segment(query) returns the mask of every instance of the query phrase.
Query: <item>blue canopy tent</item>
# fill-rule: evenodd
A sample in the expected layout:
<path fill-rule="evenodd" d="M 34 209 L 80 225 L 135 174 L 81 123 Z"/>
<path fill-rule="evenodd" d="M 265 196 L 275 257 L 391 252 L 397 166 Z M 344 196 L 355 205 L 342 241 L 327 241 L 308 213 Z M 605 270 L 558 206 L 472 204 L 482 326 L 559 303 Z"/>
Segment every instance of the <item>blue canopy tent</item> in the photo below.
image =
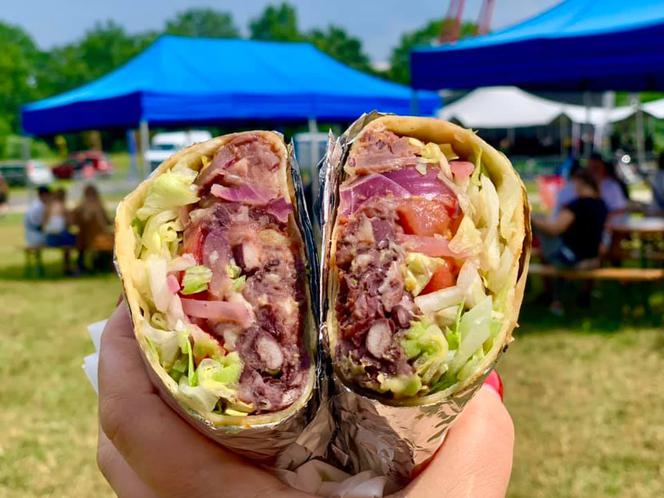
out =
<path fill-rule="evenodd" d="M 371 109 L 399 113 L 411 113 L 414 106 L 420 114 L 432 115 L 440 103 L 439 96 L 430 92 L 413 92 L 410 88 L 381 80 L 343 65 L 307 43 L 282 43 L 239 40 L 203 39 L 163 36 L 147 49 L 120 68 L 93 82 L 68 92 L 27 105 L 22 110 L 23 129 L 28 134 L 43 135 L 72 131 L 113 127 L 132 128 L 145 123 L 164 126 L 220 123 L 225 121 L 248 120 L 286 121 L 320 119 L 339 121 L 351 120 Z"/>
<path fill-rule="evenodd" d="M 533 90 L 580 91 L 622 90 L 627 91 L 664 90 L 664 3 L 660 0 L 567 0 L 545 12 L 520 24 L 494 33 L 448 45 L 418 48 L 411 53 L 412 87 L 422 89 L 469 89 L 486 86 L 503 85 L 514 85 Z"/>

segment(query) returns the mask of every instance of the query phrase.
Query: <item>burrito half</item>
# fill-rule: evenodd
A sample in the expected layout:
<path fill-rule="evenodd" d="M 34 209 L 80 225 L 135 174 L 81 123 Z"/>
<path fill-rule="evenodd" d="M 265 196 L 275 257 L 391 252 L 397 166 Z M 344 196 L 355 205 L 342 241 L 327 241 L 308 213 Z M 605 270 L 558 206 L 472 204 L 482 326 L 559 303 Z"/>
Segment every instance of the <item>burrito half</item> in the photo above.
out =
<path fill-rule="evenodd" d="M 522 298 L 525 279 L 529 239 L 528 210 L 524 187 L 507 159 L 471 132 L 439 119 L 387 116 L 370 121 L 354 140 L 345 159 L 339 181 L 338 204 L 329 247 L 326 331 L 335 370 L 346 385 L 380 398 L 385 402 L 402 404 L 435 402 L 477 381 L 495 361 L 503 347 L 510 342 Z"/>
<path fill-rule="evenodd" d="M 257 131 L 223 136 L 192 146 L 169 159 L 119 205 L 116 220 L 116 256 L 137 338 L 151 369 L 166 390 L 166 395 L 209 426 L 239 426 L 243 428 L 279 421 L 300 410 L 310 399 L 316 374 L 313 359 L 315 328 L 312 317 L 304 244 L 300 229 L 287 150 L 280 135 L 271 132 Z"/>

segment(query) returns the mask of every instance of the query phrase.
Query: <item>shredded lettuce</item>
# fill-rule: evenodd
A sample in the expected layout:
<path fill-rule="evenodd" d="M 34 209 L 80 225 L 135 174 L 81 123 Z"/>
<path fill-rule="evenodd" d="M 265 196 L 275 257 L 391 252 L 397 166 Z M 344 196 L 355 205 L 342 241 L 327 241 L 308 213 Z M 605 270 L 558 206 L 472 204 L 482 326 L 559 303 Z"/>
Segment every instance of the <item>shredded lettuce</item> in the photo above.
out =
<path fill-rule="evenodd" d="M 459 157 L 454 150 L 451 144 L 440 144 L 439 147 L 446 158 L 448 160 L 454 160 L 459 159 Z"/>
<path fill-rule="evenodd" d="M 438 381 L 447 370 L 448 343 L 442 330 L 428 319 L 425 318 L 419 321 L 412 323 L 410 328 L 405 332 L 402 344 L 405 353 L 409 360 L 415 360 L 413 366 L 424 386 L 430 386 Z"/>
<path fill-rule="evenodd" d="M 142 322 L 142 331 L 146 338 L 152 346 L 157 354 L 160 363 L 166 370 L 170 369 L 175 362 L 180 352 L 178 336 L 177 331 L 161 330 L 153 327 L 146 322 Z"/>
<path fill-rule="evenodd" d="M 457 305 L 463 301 L 463 291 L 457 286 L 453 286 L 423 295 L 417 296 L 414 300 L 421 312 L 427 315 L 451 306 Z"/>
<path fill-rule="evenodd" d="M 198 293 L 207 290 L 208 285 L 212 278 L 212 271 L 207 267 L 203 265 L 197 265 L 186 269 L 184 277 L 183 277 L 181 294 L 188 295 Z"/>
<path fill-rule="evenodd" d="M 180 238 L 178 232 L 183 230 L 176 211 L 170 210 L 165 210 L 149 218 L 145 226 L 141 242 L 144 249 L 141 254 L 142 259 L 151 254 L 169 258 L 170 259 L 175 254 Z"/>
<path fill-rule="evenodd" d="M 225 354 L 225 353 L 220 344 L 213 337 L 206 333 L 195 325 L 188 325 L 187 328 L 191 333 L 191 337 L 193 341 L 193 353 L 194 361 L 198 363 L 205 358 L 210 358 L 218 360 L 222 358 Z"/>
<path fill-rule="evenodd" d="M 409 375 L 389 376 L 385 376 L 380 373 L 378 377 L 379 383 L 379 392 L 383 393 L 392 392 L 395 398 L 411 397 L 416 395 L 422 387 L 421 381 L 418 375 L 414 374 Z"/>
<path fill-rule="evenodd" d="M 466 305 L 472 308 L 482 300 L 486 295 L 482 279 L 478 271 L 477 265 L 471 260 L 466 260 L 460 270 L 457 279 L 457 285 L 462 291 Z"/>
<path fill-rule="evenodd" d="M 455 235 L 451 240 L 449 244 L 449 249 L 455 253 L 464 254 L 467 256 L 476 255 L 479 253 L 482 247 L 482 240 L 480 232 L 475 226 L 470 216 L 464 216 L 459 226 Z"/>
<path fill-rule="evenodd" d="M 482 166 L 482 149 L 477 147 L 476 154 L 475 167 L 471 176 L 470 181 L 471 185 L 480 186 L 480 177 Z"/>
<path fill-rule="evenodd" d="M 460 341 L 458 349 L 450 365 L 450 372 L 456 373 L 461 369 L 468 359 L 481 349 L 484 342 L 489 338 L 491 331 L 492 300 L 491 296 L 487 296 L 471 309 L 462 315 L 459 325 L 459 337 Z"/>
<path fill-rule="evenodd" d="M 226 266 L 226 272 L 232 282 L 232 287 L 235 292 L 241 292 L 243 289 L 246 282 L 246 276 L 242 275 L 241 274 L 242 269 L 233 262 Z"/>
<path fill-rule="evenodd" d="M 189 406 L 195 410 L 202 413 L 209 413 L 214 410 L 219 400 L 219 396 L 214 392 L 199 385 L 192 385 L 188 382 L 187 377 L 183 375 L 179 381 L 178 386 L 180 394 L 186 399 Z"/>
<path fill-rule="evenodd" d="M 155 256 L 149 256 L 146 261 L 146 268 L 150 292 L 152 300 L 157 310 L 163 313 L 167 312 L 173 295 L 168 288 L 167 283 L 167 261 L 163 258 Z"/>
<path fill-rule="evenodd" d="M 196 177 L 197 172 L 181 164 L 175 166 L 172 170 L 167 171 L 155 178 L 149 189 L 143 205 L 137 212 L 137 218 L 142 221 L 162 211 L 195 203 L 199 200 L 197 193 L 197 188 L 193 183 Z"/>
<path fill-rule="evenodd" d="M 182 377 L 186 374 L 188 366 L 188 358 L 184 356 L 179 356 L 169 371 L 169 375 L 178 383 Z"/>
<path fill-rule="evenodd" d="M 435 271 L 441 266 L 445 264 L 445 261 L 439 258 L 432 258 L 420 253 L 410 252 L 406 256 L 405 279 L 405 288 L 414 296 L 418 296 L 431 279 Z"/>

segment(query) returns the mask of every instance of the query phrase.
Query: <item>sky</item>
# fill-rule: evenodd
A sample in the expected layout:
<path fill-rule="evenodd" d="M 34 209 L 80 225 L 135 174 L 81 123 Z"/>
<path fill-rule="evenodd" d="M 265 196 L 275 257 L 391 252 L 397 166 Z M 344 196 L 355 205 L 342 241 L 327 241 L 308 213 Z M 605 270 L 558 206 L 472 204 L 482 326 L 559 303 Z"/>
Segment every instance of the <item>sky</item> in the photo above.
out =
<path fill-rule="evenodd" d="M 166 20 L 178 12 L 193 7 L 210 7 L 231 12 L 237 24 L 245 32 L 249 20 L 257 16 L 272 0 L 76 0 L 0 0 L 0 20 L 21 26 L 31 35 L 41 48 L 45 49 L 72 41 L 79 37 L 97 21 L 112 19 L 120 23 L 130 32 L 160 29 Z M 389 57 L 391 50 L 397 43 L 402 32 L 417 29 L 433 18 L 442 17 L 449 4 L 449 0 L 289 0 L 298 10 L 300 29 L 305 30 L 330 24 L 341 25 L 354 35 L 362 39 L 366 51 L 375 63 L 385 62 Z M 493 31 L 518 22 L 556 5 L 560 0 L 496 0 L 492 24 Z M 467 0 L 464 17 L 473 20 L 477 18 L 482 0 Z"/>

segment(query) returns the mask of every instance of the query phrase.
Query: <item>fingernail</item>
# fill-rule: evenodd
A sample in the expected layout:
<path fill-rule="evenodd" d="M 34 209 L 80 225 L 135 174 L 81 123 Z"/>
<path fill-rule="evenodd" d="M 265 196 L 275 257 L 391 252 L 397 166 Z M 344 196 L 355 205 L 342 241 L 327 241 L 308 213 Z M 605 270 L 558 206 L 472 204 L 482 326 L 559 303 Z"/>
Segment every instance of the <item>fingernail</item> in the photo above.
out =
<path fill-rule="evenodd" d="M 504 389 L 502 380 L 496 370 L 492 370 L 485 380 L 484 385 L 494 390 L 496 394 L 500 397 L 502 402 L 504 395 Z"/>

